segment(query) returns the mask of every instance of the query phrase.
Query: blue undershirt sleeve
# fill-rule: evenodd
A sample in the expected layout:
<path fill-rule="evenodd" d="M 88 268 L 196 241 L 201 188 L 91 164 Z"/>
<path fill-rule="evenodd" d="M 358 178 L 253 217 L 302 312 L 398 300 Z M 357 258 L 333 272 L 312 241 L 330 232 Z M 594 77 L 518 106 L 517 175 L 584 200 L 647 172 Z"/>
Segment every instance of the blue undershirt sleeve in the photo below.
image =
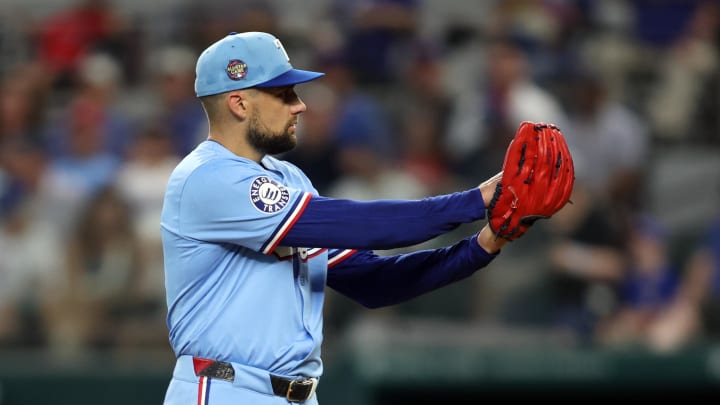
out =
<path fill-rule="evenodd" d="M 461 224 L 475 221 L 485 217 L 485 207 L 480 190 L 476 188 L 472 190 L 418 200 L 396 200 L 354 201 L 313 196 L 299 218 L 282 240 L 282 246 L 303 246 L 346 249 L 389 249 L 409 246 L 426 241 L 454 229 Z"/>
<path fill-rule="evenodd" d="M 448 247 L 432 250 L 425 250 L 401 255 L 382 257 L 370 251 L 358 251 L 328 270 L 327 285 L 342 294 L 369 308 L 375 308 L 397 304 L 463 279 L 489 264 L 499 253 L 489 254 L 477 242 L 477 234 Z"/>

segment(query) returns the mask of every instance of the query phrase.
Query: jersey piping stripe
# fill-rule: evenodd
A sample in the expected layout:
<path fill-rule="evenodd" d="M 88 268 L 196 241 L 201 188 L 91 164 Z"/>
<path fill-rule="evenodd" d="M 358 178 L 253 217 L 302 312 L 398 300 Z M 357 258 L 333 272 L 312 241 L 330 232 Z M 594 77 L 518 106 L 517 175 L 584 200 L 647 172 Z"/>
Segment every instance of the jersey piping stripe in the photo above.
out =
<path fill-rule="evenodd" d="M 329 249 L 325 248 L 314 248 L 307 251 L 307 258 L 309 259 L 315 257 L 319 255 L 325 251 Z"/>
<path fill-rule="evenodd" d="M 197 405 L 208 405 L 208 396 L 210 381 L 207 376 L 201 376 L 198 385 L 198 400 Z"/>
<path fill-rule="evenodd" d="M 312 196 L 311 194 L 306 192 L 300 197 L 291 211 L 283 222 L 279 226 L 263 248 L 262 253 L 267 255 L 271 254 L 299 218 L 309 202 Z"/>
<path fill-rule="evenodd" d="M 328 260 L 328 268 L 330 268 L 340 263 L 348 258 L 353 254 L 357 252 L 357 250 L 355 249 L 348 249 L 342 251 L 336 255 L 332 258 Z"/>

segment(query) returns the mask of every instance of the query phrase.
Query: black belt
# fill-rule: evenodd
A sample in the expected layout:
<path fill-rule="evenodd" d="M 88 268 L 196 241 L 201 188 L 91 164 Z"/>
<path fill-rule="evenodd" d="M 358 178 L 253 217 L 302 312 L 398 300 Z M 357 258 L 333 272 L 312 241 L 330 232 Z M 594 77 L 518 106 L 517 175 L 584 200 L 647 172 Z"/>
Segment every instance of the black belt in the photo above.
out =
<path fill-rule="evenodd" d="M 288 379 L 270 374 L 270 379 L 273 391 L 275 395 L 284 397 L 291 402 L 302 402 L 312 397 L 317 386 L 318 378 L 313 378 L 296 380 Z"/>
<path fill-rule="evenodd" d="M 284 397 L 291 402 L 303 402 L 312 397 L 315 392 L 318 382 L 317 378 L 299 379 L 290 379 L 270 374 L 269 376 L 274 395 Z M 211 360 L 193 357 L 194 370 L 196 375 L 233 382 L 235 378 L 235 371 L 231 363 Z"/>

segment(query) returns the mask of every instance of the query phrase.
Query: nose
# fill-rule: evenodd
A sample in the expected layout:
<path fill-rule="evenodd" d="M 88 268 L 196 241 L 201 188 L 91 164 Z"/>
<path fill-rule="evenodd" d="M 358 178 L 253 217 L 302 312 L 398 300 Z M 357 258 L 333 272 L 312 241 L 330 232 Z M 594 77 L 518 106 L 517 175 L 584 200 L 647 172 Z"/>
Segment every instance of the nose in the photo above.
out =
<path fill-rule="evenodd" d="M 306 111 L 307 107 L 305 103 L 298 97 L 296 101 L 293 105 L 291 110 L 293 115 L 297 115 L 302 113 Z"/>

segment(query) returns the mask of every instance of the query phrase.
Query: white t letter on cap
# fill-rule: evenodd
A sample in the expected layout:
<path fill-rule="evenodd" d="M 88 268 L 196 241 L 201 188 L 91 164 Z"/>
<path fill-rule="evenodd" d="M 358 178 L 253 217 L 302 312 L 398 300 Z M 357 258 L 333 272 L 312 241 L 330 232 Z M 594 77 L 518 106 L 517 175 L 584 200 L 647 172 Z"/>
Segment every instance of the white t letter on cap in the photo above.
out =
<path fill-rule="evenodd" d="M 289 62 L 289 56 L 281 43 L 279 39 L 276 38 L 274 41 L 275 44 L 278 49 L 282 51 L 287 61 Z"/>

